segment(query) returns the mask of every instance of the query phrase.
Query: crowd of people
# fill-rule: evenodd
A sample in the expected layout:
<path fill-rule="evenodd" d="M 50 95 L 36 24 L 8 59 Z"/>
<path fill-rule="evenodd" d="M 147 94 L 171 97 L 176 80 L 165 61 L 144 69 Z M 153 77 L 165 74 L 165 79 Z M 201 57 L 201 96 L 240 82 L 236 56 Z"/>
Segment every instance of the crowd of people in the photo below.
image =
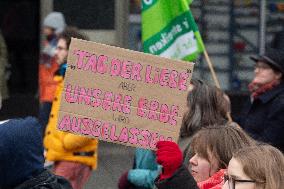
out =
<path fill-rule="evenodd" d="M 284 88 L 284 50 L 281 43 L 274 43 L 264 54 L 250 57 L 255 63 L 254 78 L 248 87 L 251 94 L 250 100 L 246 105 L 240 117 L 233 122 L 230 118 L 231 106 L 229 97 L 221 90 L 198 79 L 192 79 L 188 89 L 187 102 L 187 111 L 184 113 L 178 142 L 162 141 L 157 142 L 156 151 L 137 148 L 133 160 L 133 168 L 122 173 L 118 181 L 118 189 L 222 189 L 282 189 L 284 184 Z M 58 114 L 67 62 L 68 51 L 72 37 L 83 39 L 89 39 L 75 28 L 66 26 L 63 15 L 58 12 L 53 12 L 45 18 L 43 31 L 46 38 L 41 56 L 39 68 L 39 82 L 40 110 L 38 119 L 30 117 L 19 119 L 4 120 L 0 124 L 0 189 L 52 189 L 82 189 L 90 177 L 93 170 L 97 169 L 98 147 L 98 140 L 60 131 L 56 129 Z M 51 168 L 46 169 L 44 165 L 47 161 L 52 162 Z"/>
<path fill-rule="evenodd" d="M 6 172 L 1 171 L 0 188 L 7 189 L 14 188 L 25 189 L 36 188 L 51 188 L 66 189 L 71 188 L 78 189 L 83 188 L 91 175 L 92 171 L 97 168 L 97 158 L 98 140 L 80 136 L 65 132 L 60 131 L 56 129 L 61 95 L 63 88 L 64 77 L 67 65 L 67 56 L 72 37 L 80 39 L 88 39 L 85 35 L 79 32 L 77 28 L 73 27 L 66 27 L 65 20 L 61 12 L 52 12 L 44 19 L 42 32 L 46 36 L 40 58 L 39 69 L 39 94 L 40 106 L 38 119 L 29 117 L 24 119 L 13 119 L 5 121 L 1 126 L 1 136 L 11 135 L 11 137 L 2 137 L 0 147 L 1 151 L 0 158 L 2 161 L 0 165 L 0 170 L 10 169 Z M 52 172 L 45 169 L 45 162 L 52 162 Z M 15 174 L 20 171 L 22 174 Z"/>

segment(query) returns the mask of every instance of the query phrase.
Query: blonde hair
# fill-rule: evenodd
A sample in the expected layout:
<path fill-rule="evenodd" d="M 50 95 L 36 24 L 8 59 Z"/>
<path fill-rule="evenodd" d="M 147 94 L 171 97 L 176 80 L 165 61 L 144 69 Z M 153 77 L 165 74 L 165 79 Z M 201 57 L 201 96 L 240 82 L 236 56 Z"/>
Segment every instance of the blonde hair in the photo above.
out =
<path fill-rule="evenodd" d="M 284 182 L 284 157 L 282 153 L 276 148 L 266 144 L 259 144 L 254 146 L 244 148 L 234 153 L 233 157 L 242 164 L 244 173 L 253 180 L 255 180 L 257 188 L 270 189 L 279 189 L 283 188 Z"/>

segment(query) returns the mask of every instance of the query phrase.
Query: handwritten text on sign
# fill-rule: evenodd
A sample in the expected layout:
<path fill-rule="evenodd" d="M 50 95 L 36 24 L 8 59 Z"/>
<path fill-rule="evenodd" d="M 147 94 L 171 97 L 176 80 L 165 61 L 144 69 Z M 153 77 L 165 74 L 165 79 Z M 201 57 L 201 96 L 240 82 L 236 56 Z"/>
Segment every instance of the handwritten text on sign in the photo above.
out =
<path fill-rule="evenodd" d="M 192 74 L 193 64 L 185 62 L 172 60 L 110 46 L 80 40 L 72 39 L 68 56 L 68 67 L 64 84 L 64 91 L 62 95 L 58 126 L 60 130 L 68 131 L 82 135 L 98 138 L 102 140 L 134 146 L 153 149 L 157 140 L 177 140 L 182 117 L 186 109 L 186 100 L 187 90 Z"/>

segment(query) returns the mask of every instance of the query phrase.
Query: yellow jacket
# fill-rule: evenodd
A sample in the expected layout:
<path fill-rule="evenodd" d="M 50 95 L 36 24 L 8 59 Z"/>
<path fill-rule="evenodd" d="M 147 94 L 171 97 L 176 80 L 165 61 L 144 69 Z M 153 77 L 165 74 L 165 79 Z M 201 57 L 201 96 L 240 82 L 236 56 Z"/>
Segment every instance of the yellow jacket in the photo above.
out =
<path fill-rule="evenodd" d="M 96 169 L 97 165 L 97 156 L 98 140 L 76 135 L 70 133 L 57 130 L 56 125 L 57 127 L 58 114 L 60 103 L 61 95 L 63 88 L 63 76 L 55 76 L 55 80 L 59 82 L 56 92 L 52 107 L 48 124 L 45 133 L 44 142 L 44 146 L 47 152 L 46 155 L 46 159 L 50 161 L 70 161 L 79 162 L 87 165 L 92 167 L 92 169 Z"/>

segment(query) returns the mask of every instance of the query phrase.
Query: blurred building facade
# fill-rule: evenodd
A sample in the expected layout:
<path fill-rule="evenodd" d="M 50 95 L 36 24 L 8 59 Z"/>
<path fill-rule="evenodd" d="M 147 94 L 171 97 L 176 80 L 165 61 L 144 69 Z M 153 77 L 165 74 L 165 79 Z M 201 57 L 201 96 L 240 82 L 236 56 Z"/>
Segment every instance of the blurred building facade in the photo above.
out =
<path fill-rule="evenodd" d="M 127 48 L 134 50 L 141 51 L 142 47 L 141 40 L 141 12 L 140 8 L 141 0 L 87 0 L 83 1 L 73 0 L 0 0 L 0 28 L 3 34 L 6 44 L 8 52 L 8 58 L 10 67 L 7 71 L 10 75 L 8 82 L 8 86 L 10 94 L 10 98 L 4 101 L 0 116 L 4 117 L 8 117 L 16 115 L 36 115 L 38 110 L 38 101 L 37 97 L 38 85 L 38 62 L 41 42 L 44 38 L 41 34 L 41 25 L 46 15 L 53 11 L 59 11 L 63 13 L 65 17 L 67 25 L 77 26 L 82 32 L 88 35 L 91 41 Z M 247 58 L 251 55 L 259 52 L 261 2 L 265 2 L 265 12 L 266 22 L 265 33 L 266 43 L 269 44 L 275 32 L 279 31 L 283 29 L 284 5 L 282 1 L 274 0 L 216 0 L 212 1 L 206 0 L 194 0 L 191 6 L 192 11 L 197 23 L 206 47 L 216 70 L 220 82 L 223 89 L 229 92 L 232 96 L 240 95 L 232 100 L 233 106 L 240 104 L 238 100 L 233 100 L 247 95 L 247 85 L 253 75 L 253 63 Z M 208 82 L 213 84 L 211 75 L 208 66 L 204 59 L 200 56 L 196 63 L 194 70 L 194 77 L 200 78 Z"/>

